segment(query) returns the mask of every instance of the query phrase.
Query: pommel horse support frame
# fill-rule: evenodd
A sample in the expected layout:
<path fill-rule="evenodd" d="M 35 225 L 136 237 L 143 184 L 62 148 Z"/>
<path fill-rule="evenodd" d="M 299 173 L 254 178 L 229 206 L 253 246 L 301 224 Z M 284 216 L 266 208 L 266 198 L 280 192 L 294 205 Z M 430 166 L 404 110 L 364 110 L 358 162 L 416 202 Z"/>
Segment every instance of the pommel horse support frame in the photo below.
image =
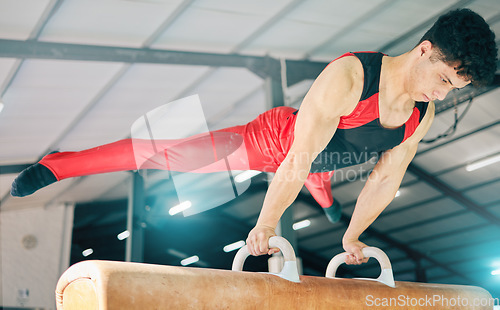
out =
<path fill-rule="evenodd" d="M 249 254 L 246 246 L 242 247 L 235 256 L 232 271 L 201 268 L 182 267 L 106 261 L 84 261 L 71 266 L 59 279 L 56 290 L 57 310 L 89 309 L 110 310 L 141 309 L 287 309 L 315 309 L 341 310 L 357 309 L 492 309 L 491 296 L 486 290 L 477 287 L 403 282 L 394 282 L 390 262 L 385 253 L 376 248 L 363 248 L 364 256 L 373 257 L 381 264 L 381 276 L 377 279 L 343 279 L 334 277 L 337 267 L 344 262 L 346 253 L 340 254 L 333 258 L 328 266 L 326 277 L 298 276 L 295 254 L 289 242 L 280 237 L 272 237 L 269 242 L 270 247 L 279 247 L 285 258 L 284 268 L 280 274 L 241 272 L 245 260 Z"/>

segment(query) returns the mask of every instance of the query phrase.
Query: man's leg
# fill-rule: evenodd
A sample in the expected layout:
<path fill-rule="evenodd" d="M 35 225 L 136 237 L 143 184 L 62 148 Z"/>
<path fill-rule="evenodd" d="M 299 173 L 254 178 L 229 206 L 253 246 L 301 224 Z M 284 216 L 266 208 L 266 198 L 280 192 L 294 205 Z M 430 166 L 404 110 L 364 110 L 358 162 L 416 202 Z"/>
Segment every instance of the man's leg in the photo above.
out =
<path fill-rule="evenodd" d="M 31 194 L 37 190 L 57 181 L 72 177 L 120 171 L 143 169 L 157 169 L 186 172 L 206 173 L 231 170 L 255 170 L 273 172 L 279 167 L 280 159 L 285 157 L 278 141 L 278 132 L 279 122 L 292 113 L 294 109 L 284 107 L 265 112 L 248 124 L 241 126 L 236 126 L 183 139 L 173 140 L 151 140 L 127 139 L 78 152 L 67 152 L 53 153 L 46 156 L 38 163 L 25 169 L 13 182 L 11 190 L 11 195 L 21 197 Z"/>
<path fill-rule="evenodd" d="M 332 170 L 331 172 L 313 173 L 309 174 L 309 175 L 305 182 L 305 185 L 313 197 L 323 209 L 326 215 L 330 222 L 335 223 L 339 221 L 341 216 L 341 207 L 338 202 L 333 200 L 331 189 L 331 178 L 334 172 Z"/>

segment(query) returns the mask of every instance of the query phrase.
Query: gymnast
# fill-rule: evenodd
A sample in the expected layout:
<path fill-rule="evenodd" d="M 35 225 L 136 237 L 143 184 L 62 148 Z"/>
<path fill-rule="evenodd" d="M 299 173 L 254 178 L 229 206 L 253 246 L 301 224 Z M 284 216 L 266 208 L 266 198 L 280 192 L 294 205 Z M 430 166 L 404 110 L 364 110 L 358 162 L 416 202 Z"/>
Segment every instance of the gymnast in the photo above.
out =
<path fill-rule="evenodd" d="M 247 243 L 251 255 L 273 254 L 279 250 L 268 247 L 268 239 L 273 236 L 280 217 L 296 198 L 304 184 L 332 222 L 338 221 L 341 214 L 341 207 L 331 196 L 331 179 L 334 170 L 359 164 L 371 158 L 372 154 L 382 154 L 366 182 L 359 196 L 349 225 L 342 239 L 344 250 L 349 253 L 345 263 L 360 264 L 367 261 L 360 250 L 367 245 L 359 241 L 360 235 L 378 216 L 394 198 L 409 164 L 416 153 L 418 144 L 430 127 L 434 117 L 434 99 L 443 100 L 450 90 L 462 88 L 471 83 L 475 86 L 487 85 L 494 76 L 497 66 L 497 51 L 495 36 L 483 18 L 469 9 L 458 9 L 442 15 L 413 49 L 394 58 L 377 52 L 346 53 L 329 64 L 317 78 L 306 95 L 299 110 L 288 107 L 278 107 L 265 112 L 246 125 L 228 128 L 184 139 L 180 148 L 178 140 L 155 140 L 156 153 L 152 154 L 147 145 L 151 141 L 145 141 L 141 152 L 141 141 L 124 140 L 78 152 L 56 152 L 45 156 L 37 163 L 22 171 L 12 184 L 11 196 L 26 196 L 52 183 L 71 177 L 126 170 L 147 169 L 161 169 L 175 171 L 215 172 L 227 169 L 226 165 L 215 163 L 200 166 L 199 162 L 207 162 L 203 154 L 224 153 L 225 146 L 229 149 L 240 141 L 244 147 L 235 148 L 227 157 L 231 157 L 231 170 L 244 170 L 249 169 L 275 173 L 265 197 L 260 215 L 255 226 L 248 235 Z"/>

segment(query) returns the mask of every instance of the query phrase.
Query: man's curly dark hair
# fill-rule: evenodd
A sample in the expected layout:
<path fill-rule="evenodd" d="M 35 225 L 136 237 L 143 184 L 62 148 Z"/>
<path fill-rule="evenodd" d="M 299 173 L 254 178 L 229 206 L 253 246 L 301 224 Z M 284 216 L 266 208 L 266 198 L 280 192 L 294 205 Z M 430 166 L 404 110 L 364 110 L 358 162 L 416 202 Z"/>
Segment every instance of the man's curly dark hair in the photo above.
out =
<path fill-rule="evenodd" d="M 427 40 L 431 42 L 433 46 L 438 48 L 437 60 L 441 60 L 447 64 L 455 67 L 458 75 L 463 77 L 475 86 L 484 86 L 488 84 L 493 80 L 497 67 L 497 47 L 495 41 L 495 35 L 482 17 L 469 9 L 457 9 L 440 16 L 433 26 L 424 34 L 419 43 Z"/>

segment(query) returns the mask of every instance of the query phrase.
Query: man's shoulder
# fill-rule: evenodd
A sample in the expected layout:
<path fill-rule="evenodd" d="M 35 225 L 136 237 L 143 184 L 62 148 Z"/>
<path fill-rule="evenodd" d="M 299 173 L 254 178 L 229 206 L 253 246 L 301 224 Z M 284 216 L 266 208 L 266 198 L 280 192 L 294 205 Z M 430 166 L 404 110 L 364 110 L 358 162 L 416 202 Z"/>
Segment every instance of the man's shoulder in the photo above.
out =
<path fill-rule="evenodd" d="M 326 68 L 324 73 L 332 82 L 328 86 L 332 91 L 348 93 L 357 99 L 356 104 L 360 97 L 363 89 L 364 79 L 364 72 L 362 62 L 354 55 L 346 55 L 346 56 L 339 58 L 334 61 Z"/>
<path fill-rule="evenodd" d="M 339 77 L 354 84 L 358 81 L 363 81 L 363 67 L 361 62 L 356 56 L 351 54 L 347 54 L 339 58 L 332 62 L 325 68 L 324 73 L 332 77 L 339 78 Z"/>
<path fill-rule="evenodd" d="M 328 114 L 336 116 L 338 115 L 343 116 L 349 114 L 356 106 L 362 93 L 363 87 L 363 69 L 362 65 L 356 57 L 342 57 L 329 64 L 316 80 L 308 93 L 306 97 L 317 101 L 320 108 Z"/>

